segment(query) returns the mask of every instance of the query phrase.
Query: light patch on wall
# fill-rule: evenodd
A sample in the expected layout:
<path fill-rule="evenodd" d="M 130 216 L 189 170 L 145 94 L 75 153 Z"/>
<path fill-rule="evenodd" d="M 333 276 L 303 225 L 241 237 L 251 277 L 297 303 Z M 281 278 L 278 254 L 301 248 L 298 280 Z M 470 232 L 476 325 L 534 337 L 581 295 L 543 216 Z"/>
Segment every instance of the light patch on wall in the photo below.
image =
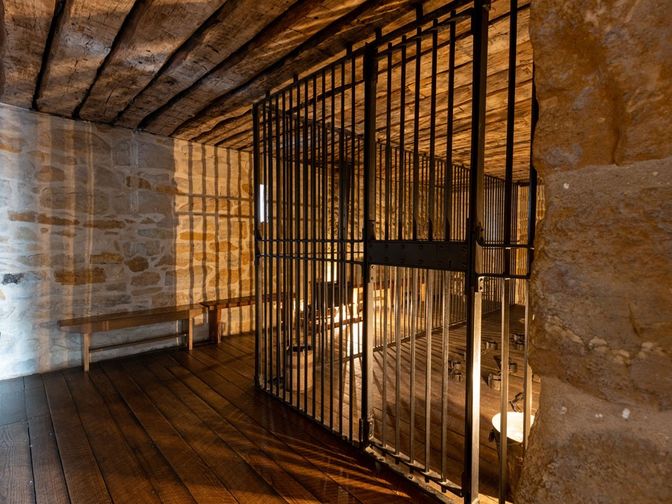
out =
<path fill-rule="evenodd" d="M 266 207 L 266 193 L 264 184 L 259 184 L 259 223 L 263 223 L 267 222 Z"/>

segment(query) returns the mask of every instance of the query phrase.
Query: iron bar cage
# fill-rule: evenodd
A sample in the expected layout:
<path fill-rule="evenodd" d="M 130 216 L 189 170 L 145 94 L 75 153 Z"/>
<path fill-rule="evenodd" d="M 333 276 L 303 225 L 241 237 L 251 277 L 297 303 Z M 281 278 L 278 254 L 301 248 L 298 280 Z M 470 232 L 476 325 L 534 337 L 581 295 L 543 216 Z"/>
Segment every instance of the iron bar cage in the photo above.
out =
<path fill-rule="evenodd" d="M 269 95 L 254 105 L 256 320 L 256 382 L 263 390 L 438 493 L 457 495 L 472 504 L 483 491 L 504 502 L 509 499 L 531 424 L 539 387 L 527 362 L 529 316 L 527 285 L 532 262 L 535 225 L 544 206 L 536 203 L 544 195 L 531 162 L 531 136 L 536 114 L 530 64 L 519 49 L 518 17 L 528 9 L 511 0 L 508 12 L 496 19 L 509 28 L 503 75 L 490 73 L 489 46 L 498 41 L 489 40 L 489 3 L 483 0 L 457 0 L 429 14 L 418 9 L 416 20 L 346 54 L 341 58 Z M 503 106 L 491 106 L 487 86 L 496 80 L 494 92 L 505 95 Z M 509 420 L 521 419 L 522 439 L 512 439 Z"/>

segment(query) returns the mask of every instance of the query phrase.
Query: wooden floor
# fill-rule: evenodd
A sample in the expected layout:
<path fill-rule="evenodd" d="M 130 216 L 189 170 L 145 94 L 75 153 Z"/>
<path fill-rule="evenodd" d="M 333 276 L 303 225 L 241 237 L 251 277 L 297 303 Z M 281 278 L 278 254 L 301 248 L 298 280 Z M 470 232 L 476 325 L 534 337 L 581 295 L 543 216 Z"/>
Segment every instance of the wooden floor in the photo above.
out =
<path fill-rule="evenodd" d="M 415 381 L 411 392 L 411 341 L 405 338 L 400 346 L 399 454 L 406 461 L 412 453 L 417 466 L 424 467 L 427 439 L 430 447 L 429 467 L 435 473 L 441 473 L 442 453 L 442 376 L 443 342 L 442 329 L 432 332 L 431 370 L 430 431 L 427 437 L 425 389 L 427 373 L 427 339 L 424 332 L 418 332 L 415 341 Z M 358 438 L 357 427 L 359 422 L 362 381 L 362 355 L 354 355 L 352 363 L 342 350 L 349 348 L 351 330 L 340 341 L 340 331 L 335 329 L 333 339 L 329 337 L 322 352 L 319 335 L 315 339 L 315 379 L 312 378 L 312 365 L 308 365 L 308 383 L 315 383 L 306 388 L 304 384 L 306 359 L 301 361 L 301 393 L 298 397 L 294 390 L 291 403 L 337 431 Z M 492 417 L 500 411 L 500 391 L 487 386 L 488 374 L 500 374 L 500 350 L 482 347 L 480 418 L 479 483 L 482 502 L 496 502 L 498 494 L 499 468 L 499 457 L 495 440 L 491 438 Z M 385 447 L 386 452 L 395 452 L 396 397 L 396 349 L 394 344 L 389 344 L 387 354 L 387 372 L 383 374 L 385 347 L 381 346 L 374 351 L 372 362 L 372 403 L 374 427 L 374 444 Z M 446 435 L 444 477 L 459 486 L 464 468 L 464 423 L 466 386 L 464 382 L 449 379 L 447 383 L 445 413 Z M 513 400 L 523 388 L 525 362 L 523 349 L 510 345 L 510 362 L 516 366 L 510 371 L 509 400 Z M 497 310 L 484 315 L 482 321 L 482 340 L 499 345 L 501 338 L 501 312 Z M 463 361 L 466 350 L 466 328 L 464 324 L 451 327 L 448 339 L 450 358 Z M 510 315 L 511 334 L 524 334 L 524 306 L 512 305 Z M 267 381 L 273 392 L 283 398 L 283 384 L 293 380 L 278 379 Z M 532 412 L 538 405 L 540 384 L 534 381 L 532 389 Z M 290 401 L 290 386 L 284 392 L 285 400 Z M 411 450 L 411 417 L 413 421 L 413 452 Z M 333 347 L 334 354 L 333 367 L 328 357 Z M 276 365 L 268 375 L 274 377 L 278 369 Z M 414 415 L 411 414 L 411 397 L 414 403 Z M 394 331 L 388 330 L 388 343 Z M 350 423 L 350 405 L 354 405 Z"/>
<path fill-rule="evenodd" d="M 0 504 L 118 503 L 296 503 L 319 502 L 360 503 L 434 502 L 433 499 L 310 421 L 281 405 L 279 401 L 255 389 L 252 383 L 254 365 L 251 335 L 228 337 L 220 346 L 203 346 L 190 353 L 176 350 L 93 364 L 88 376 L 76 369 L 0 382 Z"/>

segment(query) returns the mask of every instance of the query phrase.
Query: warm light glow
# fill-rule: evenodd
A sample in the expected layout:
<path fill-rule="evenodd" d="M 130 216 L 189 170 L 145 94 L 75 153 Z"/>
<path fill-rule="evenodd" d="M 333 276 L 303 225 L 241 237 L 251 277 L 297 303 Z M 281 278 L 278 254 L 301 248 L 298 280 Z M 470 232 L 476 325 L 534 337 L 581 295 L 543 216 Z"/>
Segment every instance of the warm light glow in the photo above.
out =
<path fill-rule="evenodd" d="M 262 223 L 266 222 L 266 215 L 265 192 L 265 185 L 260 183 L 259 188 L 259 222 Z"/>
<path fill-rule="evenodd" d="M 522 443 L 524 439 L 524 412 L 507 412 L 507 437 L 512 440 L 517 442 Z M 501 413 L 498 413 L 492 417 L 492 426 L 500 433 L 500 425 Z M 534 424 L 534 415 L 530 415 L 530 425 Z"/>

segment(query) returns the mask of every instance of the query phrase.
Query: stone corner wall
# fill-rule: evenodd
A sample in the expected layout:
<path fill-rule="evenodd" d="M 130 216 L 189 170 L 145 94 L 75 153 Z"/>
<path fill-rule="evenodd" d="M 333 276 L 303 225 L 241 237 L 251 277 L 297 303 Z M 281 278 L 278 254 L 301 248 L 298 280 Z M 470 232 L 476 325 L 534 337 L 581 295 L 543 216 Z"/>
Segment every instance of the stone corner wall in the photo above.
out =
<path fill-rule="evenodd" d="M 531 23 L 540 118 L 535 135 L 535 163 L 546 186 L 546 215 L 537 239 L 531 298 L 533 314 L 531 366 L 543 381 L 540 406 L 531 437 L 516 503 L 621 503 L 672 502 L 672 268 L 672 32 L 672 12 L 666 2 L 651 0 L 533 0 Z"/>
<path fill-rule="evenodd" d="M 0 330 L 0 379 L 80 364 L 80 337 L 58 331 L 57 320 L 79 316 L 200 302 L 207 299 L 252 294 L 252 184 L 250 155 L 244 153 L 35 113 L 7 105 L 0 105 Z M 174 323 L 109 333 L 114 342 L 173 332 Z M 229 331 L 251 329 L 251 308 L 235 310 L 223 317 Z M 149 348 L 145 347 L 105 353 L 104 358 Z M 201 319 L 197 338 L 207 333 Z"/>

